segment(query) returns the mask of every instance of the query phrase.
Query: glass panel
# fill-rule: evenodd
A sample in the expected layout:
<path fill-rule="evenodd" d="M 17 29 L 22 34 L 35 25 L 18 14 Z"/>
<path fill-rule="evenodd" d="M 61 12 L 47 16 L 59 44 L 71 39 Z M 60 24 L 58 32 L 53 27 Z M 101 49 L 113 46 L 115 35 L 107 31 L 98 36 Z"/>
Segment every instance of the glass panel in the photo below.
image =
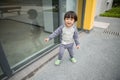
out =
<path fill-rule="evenodd" d="M 77 3 L 77 0 L 66 0 L 66 11 L 71 11 L 69 10 L 76 11 L 77 7 L 76 9 L 77 5 L 76 7 Z"/>
<path fill-rule="evenodd" d="M 38 54 L 42 51 L 51 46 L 54 45 L 54 40 L 52 40 L 47 43 L 44 42 L 44 38 L 49 36 L 48 35 L 51 33 L 52 33 L 56 26 L 58 26 L 58 12 L 55 6 L 59 4 L 55 2 L 53 4 L 52 0 L 6 0 L 2 0 L 2 2 L 0 8 L 1 12 L 0 13 L 0 39 L 1 43 L 10 65 L 12 67 L 28 59 L 32 56 Z M 53 10 L 56 9 L 55 11 Z"/>

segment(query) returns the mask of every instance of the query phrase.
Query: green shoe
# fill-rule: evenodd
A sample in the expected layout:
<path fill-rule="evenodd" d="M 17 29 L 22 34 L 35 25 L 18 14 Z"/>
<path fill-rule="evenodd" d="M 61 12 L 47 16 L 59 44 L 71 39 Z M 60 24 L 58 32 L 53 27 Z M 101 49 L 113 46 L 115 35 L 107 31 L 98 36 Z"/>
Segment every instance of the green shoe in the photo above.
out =
<path fill-rule="evenodd" d="M 70 62 L 76 63 L 78 61 L 74 58 L 69 59 L 72 61 Z"/>
<path fill-rule="evenodd" d="M 55 65 L 60 65 L 61 61 L 62 60 L 56 60 L 55 63 Z"/>

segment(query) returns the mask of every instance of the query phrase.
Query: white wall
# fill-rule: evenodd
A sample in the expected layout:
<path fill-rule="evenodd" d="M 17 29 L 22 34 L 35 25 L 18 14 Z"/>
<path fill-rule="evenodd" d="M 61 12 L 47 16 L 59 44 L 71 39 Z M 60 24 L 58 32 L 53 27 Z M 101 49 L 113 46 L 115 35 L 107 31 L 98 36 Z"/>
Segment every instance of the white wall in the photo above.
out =
<path fill-rule="evenodd" d="M 96 9 L 95 16 L 98 16 L 99 14 L 104 12 L 112 8 L 112 6 L 113 0 L 97 0 L 96 5 Z"/>
<path fill-rule="evenodd" d="M 107 10 L 111 9 L 112 7 L 113 0 L 107 0 L 108 4 L 109 3 L 107 7 Z"/>

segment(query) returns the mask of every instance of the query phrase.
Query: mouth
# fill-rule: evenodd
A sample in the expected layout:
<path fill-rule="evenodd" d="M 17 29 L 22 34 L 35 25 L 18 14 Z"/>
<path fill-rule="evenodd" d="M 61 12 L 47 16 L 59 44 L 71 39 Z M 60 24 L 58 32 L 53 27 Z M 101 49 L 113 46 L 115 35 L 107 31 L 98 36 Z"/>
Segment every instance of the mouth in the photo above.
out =
<path fill-rule="evenodd" d="M 72 27 L 71 23 L 67 23 L 66 26 L 70 27 L 71 25 Z"/>
<path fill-rule="evenodd" d="M 69 25 L 71 25 L 71 23 L 66 23 Z"/>

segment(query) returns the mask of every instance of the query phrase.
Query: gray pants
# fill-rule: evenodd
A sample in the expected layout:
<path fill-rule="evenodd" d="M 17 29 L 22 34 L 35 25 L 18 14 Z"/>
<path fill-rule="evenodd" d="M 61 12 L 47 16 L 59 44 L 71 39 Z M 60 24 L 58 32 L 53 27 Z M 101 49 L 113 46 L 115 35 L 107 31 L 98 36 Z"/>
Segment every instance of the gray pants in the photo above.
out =
<path fill-rule="evenodd" d="M 67 49 L 69 53 L 71 59 L 72 57 L 73 59 L 73 47 L 74 43 L 70 43 L 72 44 L 63 45 L 65 44 L 60 44 L 59 52 L 58 57 L 59 60 L 61 60 L 63 56 L 65 49 Z"/>

